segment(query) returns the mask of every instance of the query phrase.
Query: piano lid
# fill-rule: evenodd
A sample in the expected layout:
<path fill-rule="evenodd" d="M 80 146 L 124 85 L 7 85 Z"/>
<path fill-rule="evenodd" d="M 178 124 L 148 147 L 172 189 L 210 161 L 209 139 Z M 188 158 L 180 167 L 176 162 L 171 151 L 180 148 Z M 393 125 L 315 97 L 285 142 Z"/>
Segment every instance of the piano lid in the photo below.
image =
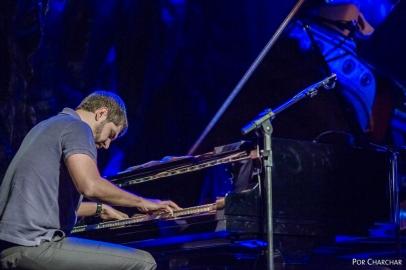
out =
<path fill-rule="evenodd" d="M 200 170 L 218 165 L 242 160 L 259 157 L 259 153 L 257 152 L 256 145 L 249 141 L 240 141 L 235 143 L 219 146 L 214 148 L 213 151 L 200 155 L 192 156 L 166 157 L 158 161 L 152 161 L 139 165 L 130 167 L 114 176 L 110 177 L 109 180 L 121 187 L 123 187 L 167 177 L 191 172 Z"/>

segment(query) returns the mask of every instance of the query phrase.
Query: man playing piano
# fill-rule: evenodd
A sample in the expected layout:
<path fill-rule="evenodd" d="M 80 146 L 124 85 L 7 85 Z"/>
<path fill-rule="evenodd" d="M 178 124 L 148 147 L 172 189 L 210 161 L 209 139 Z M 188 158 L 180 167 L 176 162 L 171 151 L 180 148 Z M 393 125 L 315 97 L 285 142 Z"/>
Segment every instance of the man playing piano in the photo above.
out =
<path fill-rule="evenodd" d="M 68 236 L 76 221 L 77 216 L 87 216 L 98 214 L 107 219 L 120 219 L 128 216 L 107 205 L 113 205 L 137 208 L 140 212 L 162 211 L 170 213 L 179 208 L 173 201 L 163 201 L 146 199 L 122 190 L 100 176 L 97 166 L 97 149 L 108 149 L 111 142 L 125 133 L 128 125 L 125 106 L 121 98 L 111 92 L 97 91 L 85 98 L 75 110 L 67 108 L 57 115 L 41 122 L 31 129 L 25 138 L 10 165 L 3 180 L 0 191 L 0 255 L 2 269 L 67 269 L 156 269 L 156 264 L 150 253 L 118 245 L 83 239 Z M 83 196 L 98 203 L 82 202 Z M 100 202 L 106 203 L 104 207 Z"/>

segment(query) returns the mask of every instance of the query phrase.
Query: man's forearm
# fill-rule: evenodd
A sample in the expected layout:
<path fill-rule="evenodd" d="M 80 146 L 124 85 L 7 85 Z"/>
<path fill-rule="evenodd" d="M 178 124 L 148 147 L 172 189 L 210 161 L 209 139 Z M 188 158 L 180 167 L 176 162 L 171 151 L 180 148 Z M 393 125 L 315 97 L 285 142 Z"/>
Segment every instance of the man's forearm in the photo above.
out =
<path fill-rule="evenodd" d="M 133 207 L 137 207 L 141 206 L 141 205 L 144 200 L 143 198 L 128 192 L 121 189 L 104 178 L 100 178 L 94 185 L 90 194 L 84 194 L 88 197 L 102 201 L 115 206 Z"/>
<path fill-rule="evenodd" d="M 104 178 L 100 177 L 95 161 L 85 154 L 73 154 L 65 160 L 66 165 L 76 188 L 78 192 L 89 198 L 104 202 L 110 205 L 128 207 L 135 207 L 142 212 L 156 211 L 158 210 L 165 211 L 172 213 L 174 209 L 181 209 L 175 203 L 169 200 L 165 201 L 146 199 L 125 191 L 116 186 Z"/>
<path fill-rule="evenodd" d="M 92 216 L 96 214 L 97 204 L 94 202 L 82 202 L 79 207 L 77 211 L 77 216 L 81 217 Z"/>

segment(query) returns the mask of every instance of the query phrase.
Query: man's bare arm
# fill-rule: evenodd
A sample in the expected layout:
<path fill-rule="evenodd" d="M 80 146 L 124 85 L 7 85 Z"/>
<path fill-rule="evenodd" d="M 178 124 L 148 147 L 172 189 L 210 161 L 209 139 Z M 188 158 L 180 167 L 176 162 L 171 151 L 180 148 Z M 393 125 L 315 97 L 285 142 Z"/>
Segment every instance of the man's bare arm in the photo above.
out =
<path fill-rule="evenodd" d="M 97 206 L 95 202 L 82 202 L 79 207 L 76 213 L 78 215 L 76 216 L 83 217 L 92 216 L 96 214 L 96 210 Z"/>
<path fill-rule="evenodd" d="M 86 197 L 102 201 L 112 205 L 138 208 L 140 211 L 145 212 L 160 210 L 164 210 L 170 212 L 174 209 L 180 209 L 177 205 L 171 201 L 157 201 L 146 199 L 123 190 L 108 181 L 100 176 L 97 166 L 95 161 L 85 154 L 73 154 L 64 161 L 66 165 L 77 190 Z"/>
<path fill-rule="evenodd" d="M 108 220 L 119 219 L 117 220 L 128 218 L 128 215 L 122 212 L 117 210 L 106 204 L 102 204 L 101 212 L 100 213 L 100 217 L 104 220 Z M 82 202 L 79 207 L 77 211 L 77 216 L 82 217 L 90 216 L 94 216 L 96 213 L 97 204 L 94 202 Z"/>

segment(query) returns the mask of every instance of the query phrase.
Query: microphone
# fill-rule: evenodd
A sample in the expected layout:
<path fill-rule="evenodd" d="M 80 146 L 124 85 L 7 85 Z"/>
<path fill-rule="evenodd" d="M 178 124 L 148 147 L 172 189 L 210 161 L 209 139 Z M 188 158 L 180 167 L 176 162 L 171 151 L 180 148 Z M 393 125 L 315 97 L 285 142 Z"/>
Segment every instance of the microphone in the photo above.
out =
<path fill-rule="evenodd" d="M 305 95 L 310 97 L 314 97 L 322 87 L 323 88 L 326 90 L 330 90 L 334 88 L 336 83 L 337 77 L 338 76 L 334 73 L 333 72 L 330 76 L 308 87 L 299 93 L 294 97 L 292 98 L 301 98 L 302 95 Z"/>
<path fill-rule="evenodd" d="M 334 73 L 332 74 L 330 75 L 332 76 L 327 77 L 324 81 L 323 79 L 322 86 L 323 86 L 325 90 L 330 90 L 335 88 L 337 79 L 337 75 Z"/>
<path fill-rule="evenodd" d="M 273 119 L 278 114 L 299 101 L 306 97 L 310 97 L 311 98 L 317 95 L 319 90 L 322 88 L 329 90 L 333 89 L 335 87 L 335 83 L 337 79 L 337 75 L 333 73 L 328 77 L 312 85 L 301 91 L 289 100 L 274 110 L 270 109 L 271 108 L 266 109 L 262 112 L 253 120 L 242 128 L 242 134 L 245 135 L 249 133 L 262 125 L 265 121 Z"/>

